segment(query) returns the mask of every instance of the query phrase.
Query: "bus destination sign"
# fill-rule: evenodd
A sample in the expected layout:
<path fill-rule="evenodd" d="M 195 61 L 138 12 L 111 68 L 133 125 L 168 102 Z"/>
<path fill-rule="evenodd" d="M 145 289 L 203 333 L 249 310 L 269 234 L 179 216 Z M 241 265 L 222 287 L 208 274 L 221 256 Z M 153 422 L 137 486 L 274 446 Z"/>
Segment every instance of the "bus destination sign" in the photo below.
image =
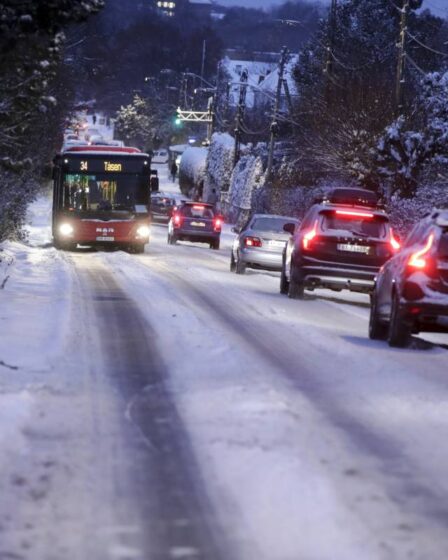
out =
<path fill-rule="evenodd" d="M 142 159 L 111 161 L 110 159 L 88 158 L 83 159 L 79 158 L 69 158 L 67 164 L 69 173 L 92 173 L 96 174 L 101 173 L 140 173 L 147 167 Z"/>

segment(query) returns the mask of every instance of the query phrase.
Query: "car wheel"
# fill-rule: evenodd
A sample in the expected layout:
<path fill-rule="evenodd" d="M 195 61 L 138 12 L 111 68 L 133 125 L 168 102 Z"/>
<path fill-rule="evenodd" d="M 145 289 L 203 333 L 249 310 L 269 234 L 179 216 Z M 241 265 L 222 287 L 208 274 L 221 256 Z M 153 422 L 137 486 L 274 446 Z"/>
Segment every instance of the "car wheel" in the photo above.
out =
<path fill-rule="evenodd" d="M 230 264 L 230 271 L 233 272 L 236 270 L 236 262 L 234 257 L 233 250 L 231 251 Z"/>
<path fill-rule="evenodd" d="M 235 270 L 236 274 L 241 274 L 239 275 L 245 274 L 246 270 L 246 264 L 243 262 L 241 260 L 239 256 L 238 254 L 238 260 L 237 258 Z"/>
<path fill-rule="evenodd" d="M 290 283 L 289 281 L 288 297 L 292 299 L 303 299 L 305 286 L 301 273 L 297 266 L 292 263 L 291 262 Z"/>
<path fill-rule="evenodd" d="M 371 299 L 371 305 L 369 323 L 369 338 L 373 340 L 384 340 L 387 338 L 388 328 L 387 324 L 381 321 L 379 315 L 378 316 L 377 302 L 375 294 L 372 294 Z"/>
<path fill-rule="evenodd" d="M 220 246 L 220 241 L 219 239 L 217 240 L 213 240 L 210 244 L 210 248 L 214 250 L 219 250 Z"/>
<path fill-rule="evenodd" d="M 284 260 L 283 260 L 281 272 L 280 283 L 280 293 L 283 294 L 288 294 L 289 288 L 289 282 L 286 277 L 285 270 L 285 264 Z"/>
<path fill-rule="evenodd" d="M 177 237 L 173 234 L 168 234 L 168 244 L 173 245 L 175 245 L 177 241 Z"/>
<path fill-rule="evenodd" d="M 403 314 L 400 308 L 399 296 L 396 292 L 393 297 L 388 334 L 388 342 L 391 347 L 396 347 L 401 348 L 406 346 L 409 341 L 411 329 L 404 319 Z"/>

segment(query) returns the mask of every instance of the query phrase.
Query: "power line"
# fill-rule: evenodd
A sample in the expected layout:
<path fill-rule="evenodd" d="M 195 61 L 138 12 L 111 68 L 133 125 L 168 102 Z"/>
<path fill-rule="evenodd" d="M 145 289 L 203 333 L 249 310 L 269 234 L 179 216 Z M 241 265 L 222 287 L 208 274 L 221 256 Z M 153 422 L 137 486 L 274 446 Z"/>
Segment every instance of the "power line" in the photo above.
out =
<path fill-rule="evenodd" d="M 422 47 L 433 53 L 446 57 L 448 57 L 448 53 L 440 51 L 437 50 L 430 47 L 422 42 L 413 35 L 408 31 L 406 31 L 407 35 L 414 41 Z"/>
<path fill-rule="evenodd" d="M 411 65 L 420 73 L 425 76 L 428 74 L 406 53 L 406 58 Z"/>

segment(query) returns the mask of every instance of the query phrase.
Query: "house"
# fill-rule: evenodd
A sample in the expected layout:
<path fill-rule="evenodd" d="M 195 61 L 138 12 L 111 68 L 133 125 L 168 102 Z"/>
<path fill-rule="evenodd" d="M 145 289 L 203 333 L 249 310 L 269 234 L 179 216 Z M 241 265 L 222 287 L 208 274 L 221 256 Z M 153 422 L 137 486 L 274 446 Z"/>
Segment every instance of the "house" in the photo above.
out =
<path fill-rule="evenodd" d="M 274 71 L 278 64 L 279 57 L 279 53 L 250 52 L 234 49 L 229 49 L 225 51 L 225 57 L 219 62 L 219 67 L 227 73 L 229 80 L 229 91 L 228 98 L 230 107 L 236 107 L 239 99 L 241 76 L 245 70 L 248 74 L 248 82 L 249 86 L 246 93 L 246 108 L 253 108 L 255 101 L 255 92 L 262 82 Z"/>
<path fill-rule="evenodd" d="M 276 68 L 263 80 L 259 83 L 258 87 L 254 92 L 254 103 L 253 107 L 260 110 L 271 104 L 276 94 L 279 76 L 279 68 L 277 63 Z M 286 89 L 289 93 L 291 100 L 298 96 L 298 93 L 296 83 L 293 77 L 293 71 L 298 61 L 298 55 L 292 55 L 285 66 L 284 73 L 284 83 L 286 83 Z M 282 86 L 279 106 L 280 112 L 288 112 L 288 99 L 285 91 L 285 87 Z"/>

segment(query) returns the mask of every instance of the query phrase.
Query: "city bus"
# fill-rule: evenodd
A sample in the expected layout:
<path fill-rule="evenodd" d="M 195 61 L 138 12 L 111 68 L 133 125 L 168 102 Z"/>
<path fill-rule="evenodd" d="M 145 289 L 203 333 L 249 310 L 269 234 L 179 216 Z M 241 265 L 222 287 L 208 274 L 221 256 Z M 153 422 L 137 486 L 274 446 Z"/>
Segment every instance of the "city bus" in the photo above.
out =
<path fill-rule="evenodd" d="M 108 146 L 72 146 L 54 158 L 53 179 L 54 183 L 53 196 L 52 230 L 55 248 L 73 250 L 79 245 L 106 247 L 118 247 L 136 253 L 143 252 L 145 244 L 149 242 L 150 168 L 150 157 L 136 148 Z"/>

